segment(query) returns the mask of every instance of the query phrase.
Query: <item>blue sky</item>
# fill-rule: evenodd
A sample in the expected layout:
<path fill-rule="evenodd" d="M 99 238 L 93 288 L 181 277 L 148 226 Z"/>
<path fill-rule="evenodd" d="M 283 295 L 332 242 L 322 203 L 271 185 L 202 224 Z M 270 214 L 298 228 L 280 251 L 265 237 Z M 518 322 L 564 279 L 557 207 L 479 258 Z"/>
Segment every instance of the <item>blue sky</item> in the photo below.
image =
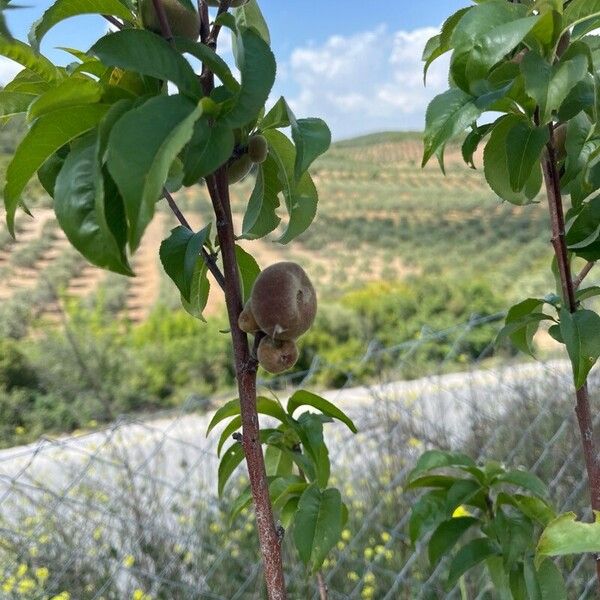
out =
<path fill-rule="evenodd" d="M 299 116 L 322 116 L 331 124 L 336 139 L 381 130 L 421 129 L 424 110 L 429 99 L 445 87 L 444 62 L 431 72 L 428 88 L 424 89 L 420 80 L 420 53 L 426 40 L 451 12 L 469 4 L 468 0 L 398 0 L 394 1 L 374 0 L 367 2 L 363 0 L 261 0 L 261 5 L 271 29 L 274 49 L 279 65 L 279 77 L 274 96 L 283 94 L 289 99 Z M 107 27 L 99 17 L 79 17 L 62 23 L 49 33 L 43 43 L 42 51 L 54 60 L 64 63 L 68 58 L 56 46 L 68 46 L 86 49 Z M 12 33 L 25 40 L 30 25 L 51 2 L 47 0 L 22 0 L 32 8 L 9 11 L 8 18 Z M 5 61 L 0 64 L 0 79 L 5 80 L 15 72 L 16 66 Z"/>

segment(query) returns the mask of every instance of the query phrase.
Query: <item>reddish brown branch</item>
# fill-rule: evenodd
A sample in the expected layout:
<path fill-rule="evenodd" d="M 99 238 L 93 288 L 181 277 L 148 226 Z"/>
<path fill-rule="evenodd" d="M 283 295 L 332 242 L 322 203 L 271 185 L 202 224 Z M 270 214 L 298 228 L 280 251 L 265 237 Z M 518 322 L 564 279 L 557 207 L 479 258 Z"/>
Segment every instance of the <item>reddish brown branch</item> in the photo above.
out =
<path fill-rule="evenodd" d="M 575 294 L 575 286 L 572 278 L 565 236 L 565 224 L 562 197 L 560 187 L 560 177 L 557 165 L 554 137 L 554 129 L 552 124 L 549 125 L 550 138 L 542 164 L 548 200 L 552 231 L 552 244 L 554 248 L 562 290 L 563 302 L 570 312 L 574 313 L 577 309 Z M 577 404 L 575 409 L 581 436 L 584 457 L 589 483 L 592 510 L 600 510 L 600 462 L 597 450 L 598 445 L 594 431 L 592 414 L 587 384 L 587 382 L 576 391 Z M 596 556 L 596 568 L 600 587 L 600 556 Z"/>
<path fill-rule="evenodd" d="M 573 285 L 576 291 L 590 272 L 592 270 L 596 263 L 595 261 L 589 261 L 582 269 L 573 282 Z"/>
<path fill-rule="evenodd" d="M 243 432 L 242 442 L 246 459 L 254 505 L 260 547 L 263 561 L 267 592 L 269 600 L 283 600 L 287 599 L 281 553 L 281 537 L 275 525 L 269 494 L 268 483 L 260 439 L 260 432 L 256 404 L 256 360 L 251 356 L 247 335 L 238 328 L 238 318 L 243 308 L 243 303 L 237 261 L 235 251 L 235 237 L 230 202 L 226 167 L 222 167 L 213 175 L 207 177 L 207 185 L 212 200 L 216 218 L 218 235 L 223 259 L 226 286 L 225 297 L 235 358 L 235 365 L 241 409 Z"/>

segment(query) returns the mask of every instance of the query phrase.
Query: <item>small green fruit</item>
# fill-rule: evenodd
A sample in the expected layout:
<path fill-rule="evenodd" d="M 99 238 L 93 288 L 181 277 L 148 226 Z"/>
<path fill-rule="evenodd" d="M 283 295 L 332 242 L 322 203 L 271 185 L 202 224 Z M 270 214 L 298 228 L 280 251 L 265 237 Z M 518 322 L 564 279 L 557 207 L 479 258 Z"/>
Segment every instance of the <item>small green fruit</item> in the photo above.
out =
<path fill-rule="evenodd" d="M 193 41 L 197 40 L 199 36 L 200 24 L 200 19 L 199 14 L 186 8 L 177 0 L 161 0 L 173 35 L 187 38 Z M 141 0 L 140 4 L 140 8 L 143 24 L 145 28 L 161 34 L 160 22 L 156 13 L 152 0 Z"/>
<path fill-rule="evenodd" d="M 281 373 L 293 367 L 297 362 L 299 355 L 297 346 L 293 340 L 274 340 L 268 337 L 264 337 L 260 342 L 257 353 L 257 357 L 260 365 L 268 372 L 274 374 Z"/>
<path fill-rule="evenodd" d="M 228 181 L 230 185 L 234 184 L 242 180 L 248 175 L 253 165 L 253 164 L 248 154 L 244 154 L 238 158 L 233 160 L 228 166 Z"/>
<path fill-rule="evenodd" d="M 268 143 L 265 137 L 261 135 L 254 135 L 249 139 L 248 146 L 248 154 L 253 163 L 258 164 L 262 163 L 266 160 L 268 153 Z"/>

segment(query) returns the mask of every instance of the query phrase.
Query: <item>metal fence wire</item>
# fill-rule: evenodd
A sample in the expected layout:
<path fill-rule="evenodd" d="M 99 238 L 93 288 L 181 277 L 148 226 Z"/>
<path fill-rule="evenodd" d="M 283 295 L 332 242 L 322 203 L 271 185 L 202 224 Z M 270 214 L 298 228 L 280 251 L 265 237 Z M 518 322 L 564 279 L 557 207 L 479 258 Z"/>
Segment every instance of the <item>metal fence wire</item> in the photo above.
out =
<path fill-rule="evenodd" d="M 218 431 L 207 438 L 205 432 L 211 414 L 200 409 L 197 397 L 178 409 L 146 417 L 124 416 L 102 430 L 65 437 L 40 439 L 36 444 L 0 451 L 0 598 L 10 600 L 189 600 L 194 599 L 237 600 L 265 597 L 251 509 L 230 524 L 228 514 L 236 489 L 246 484 L 243 468 L 221 498 L 216 497 Z M 323 395 L 349 412 L 360 428 L 356 436 L 337 423 L 326 426 L 334 479 L 350 508 L 350 519 L 322 571 L 332 599 L 412 599 L 461 598 L 459 590 L 446 590 L 447 561 L 431 568 L 423 544 L 412 545 L 406 531 L 411 507 L 419 493 L 404 490 L 407 475 L 419 455 L 427 448 L 459 449 L 480 460 L 491 458 L 531 470 L 549 484 L 551 498 L 558 511 L 574 510 L 587 519 L 587 484 L 573 410 L 571 371 L 565 360 L 541 363 L 473 361 L 459 373 L 445 373 L 467 334 L 491 323 L 500 324 L 501 315 L 470 320 L 444 331 L 423 330 L 419 338 L 385 349 L 373 342 L 365 354 L 342 365 L 331 365 L 317 358 L 307 372 L 261 382 L 263 391 L 285 397 L 298 388 L 314 387 L 322 370 L 334 368 L 346 374 L 344 387 Z M 292 599 L 319 597 L 316 583 L 296 560 L 290 535 L 285 536 L 286 575 Z M 562 561 L 571 598 L 592 598 L 595 581 L 589 556 Z M 399 375 L 425 345 L 444 347 L 445 356 L 430 376 L 412 381 L 400 381 Z M 469 574 L 464 583 L 469 598 L 495 598 L 493 589 L 482 568 Z M 358 385 L 356 365 L 376 365 L 370 385 Z M 591 376 L 592 397 L 596 400 L 599 378 Z"/>

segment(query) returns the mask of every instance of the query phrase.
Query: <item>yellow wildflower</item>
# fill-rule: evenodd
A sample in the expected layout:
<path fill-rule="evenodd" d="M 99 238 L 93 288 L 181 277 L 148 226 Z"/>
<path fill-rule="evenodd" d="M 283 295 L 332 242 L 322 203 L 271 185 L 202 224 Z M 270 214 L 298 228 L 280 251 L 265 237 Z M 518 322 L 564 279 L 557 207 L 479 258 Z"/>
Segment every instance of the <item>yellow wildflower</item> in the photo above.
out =
<path fill-rule="evenodd" d="M 347 578 L 351 581 L 358 581 L 359 577 L 359 576 L 356 572 L 352 571 L 351 571 L 347 573 Z"/>
<path fill-rule="evenodd" d="M 21 564 L 18 566 L 17 573 L 17 577 L 22 578 L 26 574 L 28 570 L 28 566 L 25 564 Z"/>
<path fill-rule="evenodd" d="M 366 560 L 370 560 L 373 558 L 374 552 L 372 548 L 368 547 L 364 549 L 364 556 Z"/>
<path fill-rule="evenodd" d="M 391 535 L 387 532 L 382 532 L 380 538 L 381 536 L 381 540 L 385 543 L 388 543 L 391 539 Z"/>
<path fill-rule="evenodd" d="M 129 554 L 124 557 L 123 562 L 123 566 L 128 569 L 132 567 L 135 563 L 135 558 L 131 555 Z"/>
<path fill-rule="evenodd" d="M 49 572 L 48 568 L 44 567 L 40 567 L 35 570 L 35 575 L 38 580 L 42 583 L 43 583 L 47 580 L 49 576 Z"/>
<path fill-rule="evenodd" d="M 361 593 L 361 597 L 365 600 L 369 600 L 373 598 L 375 593 L 375 588 L 371 586 L 365 586 L 362 591 Z"/>
<path fill-rule="evenodd" d="M 341 534 L 341 538 L 342 540 L 347 542 L 348 541 L 351 539 L 352 535 L 351 531 L 348 529 L 344 529 Z"/>
<path fill-rule="evenodd" d="M 20 580 L 17 586 L 17 590 L 19 594 L 24 595 L 28 594 L 36 589 L 37 586 L 35 581 L 29 577 L 24 579 Z"/>
<path fill-rule="evenodd" d="M 364 577 L 364 582 L 367 584 L 371 584 L 375 582 L 375 575 L 371 572 L 367 572 Z"/>
<path fill-rule="evenodd" d="M 2 587 L 2 591 L 9 593 L 13 591 L 14 587 L 16 581 L 14 576 L 10 576 L 12 577 L 9 577 L 3 582 Z"/>

